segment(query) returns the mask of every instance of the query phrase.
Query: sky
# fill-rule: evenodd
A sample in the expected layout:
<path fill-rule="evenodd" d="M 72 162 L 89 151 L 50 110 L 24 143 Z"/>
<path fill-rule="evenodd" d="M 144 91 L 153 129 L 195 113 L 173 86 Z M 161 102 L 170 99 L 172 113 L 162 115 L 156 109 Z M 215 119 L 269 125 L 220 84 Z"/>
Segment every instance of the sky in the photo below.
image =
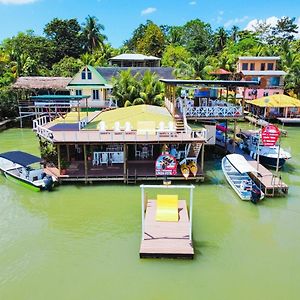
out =
<path fill-rule="evenodd" d="M 267 20 L 268 23 L 274 24 L 278 18 L 284 16 L 295 17 L 300 30 L 300 0 L 274 0 L 270 1 L 254 0 L 249 1 L 241 0 L 141 0 L 0 0 L 0 41 L 5 38 L 15 36 L 19 31 L 33 30 L 37 35 L 42 35 L 44 26 L 55 17 L 63 19 L 76 18 L 81 25 L 88 15 L 97 17 L 100 23 L 105 26 L 105 33 L 110 43 L 115 47 L 121 46 L 124 41 L 130 38 L 133 31 L 139 24 L 144 23 L 148 19 L 159 25 L 183 25 L 189 20 L 198 18 L 211 24 L 214 29 L 223 26 L 228 29 L 235 25 L 242 29 L 251 29 L 253 24 L 261 20 Z"/>

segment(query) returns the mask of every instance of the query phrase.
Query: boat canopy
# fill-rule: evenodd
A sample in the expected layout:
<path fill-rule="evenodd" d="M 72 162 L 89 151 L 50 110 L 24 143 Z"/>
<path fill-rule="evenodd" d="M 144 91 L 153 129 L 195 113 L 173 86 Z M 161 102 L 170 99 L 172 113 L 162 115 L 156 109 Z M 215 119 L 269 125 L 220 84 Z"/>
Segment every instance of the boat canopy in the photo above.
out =
<path fill-rule="evenodd" d="M 249 172 L 254 173 L 258 173 L 258 171 L 248 163 L 248 162 L 244 157 L 244 156 L 237 154 L 230 154 L 226 156 L 226 157 L 233 167 L 240 173 L 247 173 Z"/>
<path fill-rule="evenodd" d="M 1 157 L 8 160 L 25 167 L 31 165 L 31 164 L 41 162 L 41 158 L 30 154 L 25 152 L 19 151 L 11 151 L 9 152 L 1 153 L 0 156 Z"/>

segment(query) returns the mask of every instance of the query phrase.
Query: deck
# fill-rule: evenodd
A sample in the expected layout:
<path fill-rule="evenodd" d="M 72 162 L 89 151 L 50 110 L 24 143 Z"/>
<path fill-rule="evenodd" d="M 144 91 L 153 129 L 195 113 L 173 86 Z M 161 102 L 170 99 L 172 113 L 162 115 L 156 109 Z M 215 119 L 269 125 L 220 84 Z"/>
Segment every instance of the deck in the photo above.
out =
<path fill-rule="evenodd" d="M 105 165 L 93 166 L 91 162 L 88 162 L 87 177 L 85 175 L 85 169 L 83 161 L 72 162 L 63 175 L 59 175 L 59 170 L 54 167 L 46 167 L 45 173 L 53 175 L 58 178 L 61 182 L 65 181 L 69 182 L 84 181 L 123 181 L 127 183 L 136 183 L 136 181 L 148 180 L 150 181 L 163 180 L 164 177 L 155 175 L 155 160 L 135 160 L 133 161 L 128 161 L 126 173 L 124 170 L 124 165 L 122 164 Z M 200 181 L 204 181 L 204 173 L 200 165 L 198 163 L 198 170 L 196 176 L 192 176 L 187 180 Z M 186 181 L 181 172 L 178 166 L 177 175 L 169 177 L 168 178 L 172 180 L 182 180 Z"/>
<path fill-rule="evenodd" d="M 156 212 L 156 200 L 148 200 L 146 210 L 145 219 L 144 232 L 140 248 L 140 258 L 159 258 L 163 257 L 186 258 L 192 259 L 194 255 L 194 251 L 192 243 L 189 237 L 190 222 L 187 210 L 186 201 L 184 200 L 179 200 L 179 222 L 159 222 L 155 220 Z"/>
<path fill-rule="evenodd" d="M 288 185 L 283 182 L 280 177 L 276 177 L 272 172 L 263 166 L 264 165 L 259 164 L 258 169 L 260 175 L 251 173 L 251 176 L 257 185 L 262 187 L 262 190 L 267 197 L 274 197 L 275 195 L 279 195 L 283 193 L 286 194 L 288 193 Z M 226 146 L 227 150 L 227 153 L 235 153 L 244 156 L 247 161 L 251 165 L 257 170 L 257 161 L 252 158 L 246 153 L 240 149 L 236 144 L 235 149 L 233 145 L 228 143 Z M 224 148 L 225 146 L 223 142 L 217 141 L 216 144 L 217 145 Z"/>

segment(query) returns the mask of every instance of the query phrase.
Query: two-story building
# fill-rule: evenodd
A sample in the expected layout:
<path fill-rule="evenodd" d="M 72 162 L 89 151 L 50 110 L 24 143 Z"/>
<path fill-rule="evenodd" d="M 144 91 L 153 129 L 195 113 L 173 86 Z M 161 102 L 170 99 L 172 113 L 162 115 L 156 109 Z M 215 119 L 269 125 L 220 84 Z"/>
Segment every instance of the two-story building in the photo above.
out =
<path fill-rule="evenodd" d="M 245 88 L 244 92 L 245 94 L 245 98 L 248 100 L 269 96 L 276 94 L 283 94 L 284 90 L 284 77 L 286 74 L 285 72 L 277 69 L 277 63 L 280 57 L 274 56 L 267 56 L 255 57 L 245 56 L 239 58 L 237 65 L 237 73 L 241 74 L 243 79 L 241 80 L 252 81 L 256 80 L 260 81 L 260 86 L 253 88 Z M 241 93 L 243 91 L 238 91 Z"/>

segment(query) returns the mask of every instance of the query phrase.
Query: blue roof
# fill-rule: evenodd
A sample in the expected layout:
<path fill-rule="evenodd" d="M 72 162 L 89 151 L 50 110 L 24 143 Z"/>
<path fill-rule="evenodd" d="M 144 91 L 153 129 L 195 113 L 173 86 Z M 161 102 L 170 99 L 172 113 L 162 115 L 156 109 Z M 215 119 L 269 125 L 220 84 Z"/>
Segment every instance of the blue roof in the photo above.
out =
<path fill-rule="evenodd" d="M 41 162 L 41 158 L 28 153 L 27 153 L 20 151 L 11 151 L 9 152 L 1 153 L 0 156 L 1 157 L 8 160 L 25 167 L 30 165 L 34 163 Z"/>

